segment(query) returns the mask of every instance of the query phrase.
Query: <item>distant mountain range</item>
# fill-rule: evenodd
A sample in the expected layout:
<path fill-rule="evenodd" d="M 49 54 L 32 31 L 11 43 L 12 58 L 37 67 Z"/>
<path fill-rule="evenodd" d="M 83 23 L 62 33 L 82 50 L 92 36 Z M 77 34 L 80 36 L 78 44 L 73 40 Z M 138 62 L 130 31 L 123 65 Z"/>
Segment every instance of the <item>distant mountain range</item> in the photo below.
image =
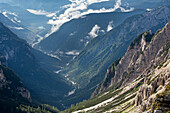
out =
<path fill-rule="evenodd" d="M 22 24 L 28 29 L 37 34 L 36 36 L 31 36 L 27 37 L 27 41 L 31 44 L 36 44 L 40 42 L 42 40 L 47 37 L 51 34 L 59 29 L 64 23 L 68 22 L 73 19 L 76 19 L 84 15 L 90 14 L 93 13 L 102 13 L 118 11 L 124 12 L 131 11 L 134 9 L 146 9 L 150 10 L 154 8 L 162 5 L 165 4 L 167 5 L 169 3 L 168 0 L 154 0 L 150 1 L 142 0 L 140 2 L 135 0 L 105 0 L 93 1 L 89 0 L 71 1 L 67 0 L 61 1 L 50 0 L 52 1 L 42 0 L 32 0 L 28 1 L 22 0 L 23 1 L 17 0 L 2 0 L 0 3 L 1 9 L 0 7 L 0 12 L 6 12 L 10 18 L 11 14 L 16 14 L 15 18 L 16 18 L 21 21 Z"/>
<path fill-rule="evenodd" d="M 32 42 L 35 37 L 36 39 L 36 34 L 24 27 L 20 22 L 20 20 L 18 20 L 14 17 L 13 19 L 8 18 L 8 17 L 4 11 L 2 15 L 2 13 L 0 13 L 0 22 L 7 26 L 10 30 L 16 33 L 19 37 L 24 39 L 25 40 L 30 43 Z"/>
<path fill-rule="evenodd" d="M 62 26 L 61 26 L 59 30 L 40 42 L 39 44 L 35 46 L 37 48 L 48 53 L 53 54 L 59 56 L 62 60 L 62 56 L 69 56 L 69 55 L 73 57 L 78 55 L 83 48 L 89 43 L 89 41 L 98 36 L 104 35 L 105 34 L 117 26 L 121 23 L 127 18 L 131 16 L 145 12 L 145 10 L 136 10 L 134 11 L 125 13 L 119 12 L 106 13 L 96 14 L 90 14 L 80 18 L 76 19 L 74 19 L 66 23 Z"/>

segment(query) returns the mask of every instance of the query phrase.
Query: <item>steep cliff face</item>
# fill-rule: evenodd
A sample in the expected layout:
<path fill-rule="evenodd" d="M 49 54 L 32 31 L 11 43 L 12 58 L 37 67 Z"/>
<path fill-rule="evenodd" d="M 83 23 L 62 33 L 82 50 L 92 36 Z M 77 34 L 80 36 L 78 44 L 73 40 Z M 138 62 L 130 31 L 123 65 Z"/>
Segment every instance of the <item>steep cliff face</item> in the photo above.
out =
<path fill-rule="evenodd" d="M 97 112 L 102 113 L 153 113 L 151 112 L 158 113 L 165 113 L 170 111 L 170 95 L 169 97 L 170 91 L 170 22 L 168 22 L 162 30 L 159 30 L 156 34 L 152 34 L 151 31 L 143 33 L 136 38 L 129 46 L 127 51 L 124 56 L 120 59 L 115 61 L 108 69 L 104 79 L 102 83 L 100 83 L 90 99 L 82 102 L 71 108 L 65 111 L 76 111 L 73 113 L 79 113 L 84 112 L 88 113 L 92 112 L 97 113 Z"/>
<path fill-rule="evenodd" d="M 165 113 L 168 111 L 170 111 L 170 96 L 169 98 L 170 91 L 169 86 L 170 88 L 170 81 L 169 83 L 170 77 L 170 61 L 168 58 L 168 60 L 164 62 L 159 66 L 155 69 L 150 71 L 149 75 L 144 75 L 148 77 L 145 77 L 144 79 L 144 83 L 139 89 L 135 98 L 134 103 L 138 108 L 141 112 L 147 111 L 148 112 L 158 112 Z"/>
<path fill-rule="evenodd" d="M 93 91 L 95 90 L 97 85 L 103 80 L 107 71 L 107 69 L 111 63 L 123 56 L 127 50 L 128 47 L 133 40 L 140 34 L 146 31 L 152 30 L 154 34 L 158 29 L 162 29 L 165 25 L 170 19 L 170 7 L 168 6 L 164 6 L 151 10 L 153 11 L 146 12 L 142 14 L 133 16 L 127 19 L 120 25 L 109 32 L 105 35 L 97 37 L 90 41 L 88 44 L 72 62 L 62 71 L 64 76 L 66 76 L 71 80 L 77 83 L 82 89 L 76 91 L 74 95 L 73 95 L 75 99 L 71 100 L 71 102 L 78 100 L 88 99 Z M 79 96 L 83 94 L 83 96 Z M 76 103 L 79 101 L 75 102 Z M 66 104 L 68 103 L 67 101 Z"/>
<path fill-rule="evenodd" d="M 22 82 L 14 72 L 8 68 L 3 66 L 4 65 L 0 65 L 0 102 L 1 106 L 0 107 L 1 111 L 0 112 L 8 112 L 13 113 L 11 112 L 16 112 L 16 107 L 20 105 L 21 104 L 29 104 L 31 102 L 31 98 L 30 93 L 26 87 L 24 86 Z"/>
<path fill-rule="evenodd" d="M 169 50 L 170 44 L 169 46 L 170 36 L 170 21 L 163 29 L 155 34 L 155 35 L 150 32 L 146 32 L 140 35 L 132 42 L 124 56 L 121 59 L 117 65 L 116 66 L 114 62 L 107 71 L 105 78 L 105 80 L 100 84 L 96 90 L 96 93 L 102 92 L 104 90 L 115 85 L 118 87 L 125 85 L 131 82 L 135 79 L 140 76 L 144 76 L 144 74 L 148 73 L 157 66 L 161 64 L 159 63 L 165 62 L 169 57 L 168 48 Z"/>

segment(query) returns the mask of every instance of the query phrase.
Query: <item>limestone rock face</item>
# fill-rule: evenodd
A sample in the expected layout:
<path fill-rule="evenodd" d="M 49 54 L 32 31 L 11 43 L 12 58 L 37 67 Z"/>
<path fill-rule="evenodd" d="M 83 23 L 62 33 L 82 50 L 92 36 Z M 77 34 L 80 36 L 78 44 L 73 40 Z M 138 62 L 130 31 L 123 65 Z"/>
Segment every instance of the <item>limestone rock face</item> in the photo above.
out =
<path fill-rule="evenodd" d="M 169 64 L 165 67 L 163 67 L 159 69 L 155 69 L 150 76 L 150 78 L 151 78 L 149 82 L 146 79 L 147 79 L 149 78 L 145 78 L 145 81 L 143 85 L 142 85 L 138 91 L 136 96 L 135 99 L 135 106 L 139 106 L 141 107 L 141 111 L 143 112 L 147 110 L 152 107 L 154 102 L 155 102 L 155 100 L 160 102 L 158 103 L 166 102 L 167 100 L 167 103 L 170 102 L 169 93 L 167 97 L 165 95 L 165 98 L 156 98 L 157 94 L 159 95 L 161 93 L 166 91 L 166 86 L 167 88 L 169 84 L 170 86 L 169 78 L 170 80 L 170 60 L 169 60 L 165 63 Z M 166 111 L 170 110 L 170 109 L 166 109 L 168 110 L 164 110 Z M 158 111 L 154 111 L 156 112 L 160 111 L 159 109 Z M 163 113 L 163 109 L 161 112 Z M 159 73 L 159 74 L 157 73 L 158 71 Z"/>
<path fill-rule="evenodd" d="M 98 87 L 92 96 L 93 96 L 111 87 L 118 88 L 125 86 L 135 80 L 139 79 L 143 79 L 144 81 L 138 90 L 135 97 L 134 102 L 135 106 L 139 106 L 140 108 L 140 112 L 154 112 L 156 113 L 161 112 L 163 113 L 168 111 L 170 107 L 168 103 L 170 102 L 169 96 L 170 80 L 170 22 L 168 22 L 163 29 L 157 32 L 156 34 L 152 34 L 151 31 L 147 32 L 145 32 L 140 35 L 132 42 L 124 56 L 119 60 L 118 61 L 113 63 L 108 69 L 104 80 Z M 162 97 L 158 95 L 163 95 L 164 93 L 165 97 Z M 156 103 L 156 105 L 154 104 L 152 103 Z"/>
<path fill-rule="evenodd" d="M 150 74 L 151 70 L 160 65 L 168 59 L 170 55 L 169 51 L 170 43 L 170 22 L 168 22 L 165 27 L 161 30 L 156 33 L 158 34 L 152 34 L 151 31 L 147 32 L 145 32 L 137 37 L 131 44 L 128 48 L 128 49 L 124 56 L 117 63 L 113 63 L 109 68 L 106 73 L 104 81 L 99 85 L 94 94 L 94 95 L 99 93 L 110 87 L 115 86 L 115 85 L 119 87 L 127 84 L 131 82 L 137 78 L 141 76 L 147 76 Z M 154 92 L 161 83 L 163 85 L 167 76 L 161 75 L 157 81 L 153 82 L 152 82 L 150 87 L 145 86 L 144 85 L 142 91 L 144 88 L 143 97 L 145 98 Z M 150 79 L 149 77 L 144 80 L 148 82 L 151 78 Z"/>

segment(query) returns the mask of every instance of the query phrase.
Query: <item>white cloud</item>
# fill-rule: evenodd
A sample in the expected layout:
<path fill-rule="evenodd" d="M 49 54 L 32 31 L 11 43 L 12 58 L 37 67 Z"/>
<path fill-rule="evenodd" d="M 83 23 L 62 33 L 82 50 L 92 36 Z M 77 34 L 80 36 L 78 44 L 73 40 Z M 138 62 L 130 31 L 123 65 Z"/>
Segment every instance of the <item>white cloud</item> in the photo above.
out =
<path fill-rule="evenodd" d="M 111 0 L 87 0 L 87 3 L 90 5 L 96 3 L 104 2 L 109 1 Z"/>
<path fill-rule="evenodd" d="M 91 33 L 87 33 L 90 35 L 86 37 L 88 37 L 91 38 L 89 37 L 93 38 L 97 37 L 97 36 L 105 33 L 105 31 L 104 30 L 100 30 L 100 27 L 96 24 L 92 29 L 90 32 Z"/>
<path fill-rule="evenodd" d="M 114 25 L 113 26 L 113 21 L 110 21 L 108 27 L 107 28 L 107 32 L 111 31 L 112 30 Z"/>
<path fill-rule="evenodd" d="M 63 13 L 58 16 L 53 17 L 53 19 L 49 20 L 48 23 L 52 25 L 51 31 L 47 34 L 46 33 L 46 37 L 47 37 L 51 34 L 56 31 L 65 23 L 73 19 L 81 17 L 88 14 L 95 13 L 100 13 L 113 12 L 117 9 L 120 8 L 122 12 L 128 12 L 133 10 L 133 8 L 131 8 L 127 10 L 121 7 L 121 0 L 117 0 L 114 6 L 112 7 L 114 8 L 106 9 L 104 8 L 96 10 L 90 9 L 88 9 L 88 6 L 94 3 L 98 3 L 106 1 L 111 1 L 109 0 L 70 0 L 71 2 L 71 4 L 65 5 L 66 6 L 62 7 L 66 9 L 64 13 Z"/>
<path fill-rule="evenodd" d="M 27 9 L 27 11 L 33 14 L 38 15 L 47 15 L 49 13 L 44 10 L 37 10 L 31 9 Z"/>
<path fill-rule="evenodd" d="M 120 8 L 122 12 L 130 12 L 134 10 L 134 8 L 126 9 L 125 9 L 121 7 Z"/>
<path fill-rule="evenodd" d="M 96 24 L 92 29 L 89 34 L 92 38 L 93 38 L 97 37 L 100 31 L 100 27 Z"/>
<path fill-rule="evenodd" d="M 27 9 L 27 11 L 35 15 L 45 15 L 47 17 L 52 17 L 56 15 L 56 12 L 50 13 L 52 12 L 47 12 L 44 10 L 37 10 L 31 9 Z"/>

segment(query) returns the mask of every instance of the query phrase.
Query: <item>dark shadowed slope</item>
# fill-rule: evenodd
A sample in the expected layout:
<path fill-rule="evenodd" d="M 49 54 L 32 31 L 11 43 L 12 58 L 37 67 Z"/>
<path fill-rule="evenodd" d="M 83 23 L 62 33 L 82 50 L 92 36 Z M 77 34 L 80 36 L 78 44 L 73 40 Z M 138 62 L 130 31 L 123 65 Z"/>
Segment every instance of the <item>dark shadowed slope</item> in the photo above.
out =
<path fill-rule="evenodd" d="M 25 87 L 22 82 L 19 78 L 13 71 L 6 67 L 0 64 L 0 106 L 1 104 L 0 108 L 0 110 L 1 108 L 0 113 L 13 113 L 17 112 L 16 107 L 17 107 L 21 104 L 30 104 L 31 100 L 30 93 Z"/>
<path fill-rule="evenodd" d="M 62 99 L 63 96 L 69 92 L 71 87 L 66 83 L 65 79 L 52 72 L 49 70 L 43 69 L 43 68 L 48 66 L 48 64 L 42 64 L 46 62 L 51 62 L 51 60 L 49 59 L 52 59 L 52 61 L 58 61 L 52 58 L 49 58 L 49 56 L 45 56 L 44 54 L 38 52 L 35 54 L 41 55 L 40 59 L 39 60 L 37 55 L 36 58 L 32 52 L 33 51 L 34 51 L 25 41 L 20 39 L 13 33 L 1 23 L 0 26 L 0 49 L 1 53 L 4 57 L 7 62 L 7 64 L 6 65 L 17 73 L 23 82 L 26 87 L 31 91 L 33 100 L 34 99 L 36 99 L 41 102 L 55 105 L 59 106 L 62 104 L 58 104 L 57 101 L 58 100 Z M 47 60 L 43 61 L 42 62 L 43 55 L 44 55 Z M 54 64 L 56 63 L 51 63 Z"/>

